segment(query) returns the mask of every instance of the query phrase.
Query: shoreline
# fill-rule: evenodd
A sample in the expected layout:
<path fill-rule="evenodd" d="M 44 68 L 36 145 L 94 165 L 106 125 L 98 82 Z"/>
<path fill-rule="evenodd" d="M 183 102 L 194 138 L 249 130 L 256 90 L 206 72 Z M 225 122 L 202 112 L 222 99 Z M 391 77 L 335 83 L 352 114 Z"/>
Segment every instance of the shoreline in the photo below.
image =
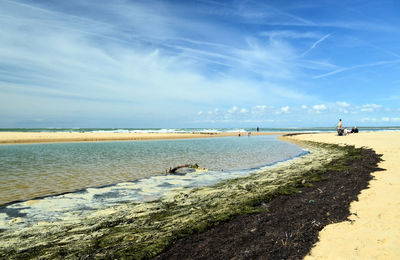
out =
<path fill-rule="evenodd" d="M 44 255 L 55 257 L 62 255 L 77 256 L 89 256 L 102 258 L 106 257 L 117 258 L 127 256 L 134 256 L 134 258 L 150 258 L 162 252 L 166 247 L 170 247 L 177 239 L 203 232 L 241 215 L 265 214 L 271 199 L 295 192 L 301 187 L 308 188 L 314 180 L 320 180 L 318 169 L 323 169 L 331 162 L 346 155 L 347 151 L 335 146 L 311 145 L 304 143 L 309 154 L 291 161 L 279 163 L 276 167 L 258 171 L 249 176 L 225 181 L 212 186 L 188 189 L 182 188 L 169 192 L 160 200 L 140 204 L 130 203 L 94 212 L 84 217 L 71 218 L 67 222 L 55 223 L 45 223 L 28 227 L 16 233 L 11 230 L 0 231 L 0 256 L 29 257 Z M 312 244 L 306 247 L 301 245 L 303 253 L 305 247 L 307 253 Z M 304 185 L 300 182 L 304 179 L 308 180 Z M 188 252 L 192 252 L 193 246 L 189 246 Z M 49 229 L 51 232 L 42 232 Z M 28 238 L 23 234 L 29 234 Z M 39 245 L 36 241 L 42 241 Z"/>
<path fill-rule="evenodd" d="M 301 258 L 305 256 L 312 259 L 367 258 L 375 257 L 394 258 L 400 256 L 398 245 L 400 225 L 398 218 L 387 219 L 388 215 L 395 218 L 400 210 L 398 199 L 394 201 L 397 195 L 399 182 L 396 172 L 400 165 L 395 163 L 400 151 L 400 133 L 378 133 L 373 132 L 340 137 L 332 133 L 310 134 L 282 137 L 286 140 L 309 147 L 309 154 L 303 157 L 269 170 L 267 176 L 262 172 L 255 176 L 226 181 L 213 186 L 185 191 L 180 189 L 170 194 L 161 200 L 143 205 L 122 205 L 117 208 L 97 212 L 84 220 L 71 222 L 67 224 L 46 223 L 29 229 L 19 234 L 28 237 L 21 239 L 16 235 L 0 232 L 0 237 L 8 239 L 0 240 L 0 256 L 26 257 L 43 255 L 56 256 L 60 255 L 115 258 L 135 255 L 139 258 L 150 258 L 162 252 L 161 259 L 173 258 L 180 254 L 194 259 L 194 249 L 201 253 L 196 257 L 212 256 L 219 251 L 226 257 L 226 253 L 243 258 L 266 256 L 271 256 L 273 251 L 277 258 L 289 258 L 288 252 L 292 252 L 292 258 Z M 289 186 L 271 182 L 268 175 L 287 177 L 295 174 Z M 354 168 L 367 173 L 361 186 L 349 179 L 359 170 L 349 170 Z M 330 180 L 348 183 L 344 191 L 350 191 L 351 196 L 339 191 L 344 183 L 338 182 L 337 186 L 329 188 Z M 301 210 L 312 209 L 311 219 L 296 215 Z M 384 162 L 380 162 L 378 166 L 387 171 L 381 172 L 374 163 L 379 157 L 374 151 L 382 153 Z M 279 189 L 268 190 L 266 184 L 278 185 Z M 359 203 L 366 204 L 363 210 L 354 205 Z M 379 194 L 389 188 L 393 194 Z M 41 241 L 48 246 L 36 245 L 35 241 Z M 376 204 L 376 199 L 385 206 L 381 207 Z M 341 195 L 344 202 L 336 202 Z M 346 163 L 357 163 L 353 168 Z M 42 236 L 43 230 L 52 230 Z M 265 223 L 272 223 L 272 226 L 264 227 Z M 300 225 L 292 227 L 287 225 L 293 223 Z M 339 218 L 333 210 L 339 210 Z M 242 245 L 242 241 L 250 241 L 246 245 Z M 321 220 L 314 218 L 320 213 Z M 287 209 L 281 207 L 289 202 Z M 265 240 L 267 233 L 271 242 Z M 331 174 L 326 181 L 326 172 Z M 352 144 L 362 148 L 351 148 Z M 333 239 L 329 238 L 329 234 L 334 234 Z M 365 216 L 369 211 L 373 216 Z M 262 239 L 255 243 L 255 238 Z M 276 233 L 271 229 L 276 227 Z M 285 221 L 273 222 L 280 219 Z M 314 232 L 310 238 L 310 231 Z M 332 248 L 339 248 L 333 252 Z M 364 147 L 375 148 L 370 150 Z M 291 208 L 294 212 L 288 213 Z M 228 244 L 226 239 L 231 239 Z"/>
<path fill-rule="evenodd" d="M 113 141 L 130 141 L 153 140 L 166 140 L 181 139 L 204 138 L 221 137 L 238 136 L 238 132 L 226 132 L 216 133 L 212 132 L 208 133 L 105 133 L 83 132 L 0 132 L 0 144 L 23 144 L 46 143 L 73 142 L 90 142 Z M 284 132 L 251 132 L 251 135 L 280 135 L 285 134 Z M 247 133 L 241 132 L 243 137 L 247 137 Z"/>
<path fill-rule="evenodd" d="M 301 259 L 307 255 L 318 239 L 319 232 L 324 226 L 345 221 L 350 214 L 349 209 L 350 203 L 355 200 L 360 191 L 367 188 L 368 184 L 372 177 L 371 172 L 379 170 L 376 166 L 380 160 L 380 156 L 370 149 L 347 146 L 328 145 L 321 143 L 292 140 L 285 136 L 282 138 L 306 147 L 321 146 L 322 150 L 310 149 L 314 152 L 328 151 L 333 157 L 324 162 L 318 167 L 307 167 L 308 163 L 293 165 L 289 168 L 303 165 L 304 179 L 287 190 L 284 190 L 271 200 L 264 200 L 259 207 L 264 208 L 264 212 L 236 216 L 232 219 L 217 226 L 211 228 L 204 233 L 195 234 L 177 241 L 173 246 L 153 259 L 203 259 L 207 258 L 226 259 Z M 350 173 L 349 169 L 356 170 L 357 174 Z M 320 160 L 325 157 L 316 156 L 314 159 Z M 322 256 L 316 259 L 326 259 Z M 343 256 L 335 259 L 347 258 Z"/>

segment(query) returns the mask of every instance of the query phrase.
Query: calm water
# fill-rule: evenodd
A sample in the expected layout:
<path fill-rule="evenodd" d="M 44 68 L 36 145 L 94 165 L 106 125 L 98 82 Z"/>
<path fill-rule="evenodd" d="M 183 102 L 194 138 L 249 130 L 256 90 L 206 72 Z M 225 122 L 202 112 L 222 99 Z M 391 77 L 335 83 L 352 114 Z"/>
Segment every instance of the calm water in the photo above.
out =
<path fill-rule="evenodd" d="M 151 176 L 163 174 L 167 168 L 187 163 L 196 163 L 209 169 L 217 174 L 222 169 L 226 172 L 260 167 L 298 155 L 303 151 L 295 145 L 276 140 L 276 136 L 254 136 L 250 137 L 233 137 L 198 139 L 148 141 L 61 143 L 17 145 L 0 145 L 0 205 L 11 201 L 31 199 L 35 197 L 72 191 L 84 188 L 129 181 L 145 178 Z"/>

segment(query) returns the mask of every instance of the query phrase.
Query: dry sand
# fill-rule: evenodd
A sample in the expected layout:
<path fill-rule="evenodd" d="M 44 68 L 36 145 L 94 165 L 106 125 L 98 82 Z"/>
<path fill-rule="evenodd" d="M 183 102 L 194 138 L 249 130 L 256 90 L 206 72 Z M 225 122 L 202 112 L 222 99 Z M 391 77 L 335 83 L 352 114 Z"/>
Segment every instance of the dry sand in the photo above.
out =
<path fill-rule="evenodd" d="M 358 147 L 368 147 L 373 149 L 379 154 L 383 154 L 382 161 L 378 166 L 386 170 L 373 173 L 374 179 L 370 183 L 370 187 L 362 191 L 358 198 L 360 199 L 351 204 L 349 221 L 328 225 L 320 232 L 319 237 L 320 240 L 305 259 L 400 259 L 400 132 L 364 132 L 366 133 L 353 134 L 346 136 L 338 136 L 333 133 L 298 135 L 293 138 L 297 139 L 339 144 L 349 144 Z"/>
<path fill-rule="evenodd" d="M 173 139 L 204 138 L 211 137 L 237 136 L 239 132 L 209 133 L 114 133 L 92 132 L 0 132 L 0 144 L 30 143 L 60 142 L 106 141 L 116 141 L 139 140 L 150 140 Z M 281 133 L 261 132 L 251 133 L 251 135 L 272 135 L 283 134 Z M 241 132 L 242 136 L 248 133 Z"/>

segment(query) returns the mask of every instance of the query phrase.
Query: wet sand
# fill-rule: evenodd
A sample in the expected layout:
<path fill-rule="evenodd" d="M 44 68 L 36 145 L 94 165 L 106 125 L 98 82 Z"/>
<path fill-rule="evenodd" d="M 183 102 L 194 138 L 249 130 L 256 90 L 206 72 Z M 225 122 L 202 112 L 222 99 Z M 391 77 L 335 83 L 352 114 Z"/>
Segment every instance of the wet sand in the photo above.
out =
<path fill-rule="evenodd" d="M 339 144 L 353 145 L 357 147 L 368 147 L 373 149 L 379 154 L 383 154 L 382 161 L 378 166 L 386 170 L 373 173 L 374 178 L 370 183 L 369 188 L 362 191 L 357 200 L 351 203 L 349 221 L 346 221 L 326 226 L 319 234 L 319 241 L 305 259 L 400 259 L 400 159 L 400 132 L 364 132 L 366 133 L 353 134 L 346 136 L 338 136 L 331 133 L 299 135 L 291 138 L 320 142 Z"/>
<path fill-rule="evenodd" d="M 35 143 L 64 142 L 83 142 L 87 141 L 91 142 L 98 141 L 118 141 L 141 140 L 155 140 L 178 139 L 201 138 L 214 137 L 237 136 L 239 132 L 205 133 L 113 133 L 91 132 L 0 132 L 0 144 Z M 251 135 L 278 135 L 283 133 L 275 132 L 252 132 Z M 248 134 L 241 131 L 241 136 L 245 136 Z"/>

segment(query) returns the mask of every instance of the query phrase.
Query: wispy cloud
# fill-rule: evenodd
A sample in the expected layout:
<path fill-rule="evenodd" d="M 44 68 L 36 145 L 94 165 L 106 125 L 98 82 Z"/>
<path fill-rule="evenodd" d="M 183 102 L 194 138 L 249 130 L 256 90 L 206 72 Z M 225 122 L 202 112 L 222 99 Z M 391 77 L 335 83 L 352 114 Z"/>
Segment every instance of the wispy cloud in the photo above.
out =
<path fill-rule="evenodd" d="M 309 78 L 318 79 L 357 69 L 399 64 L 400 59 L 386 60 L 379 55 L 386 47 L 377 43 L 365 44 L 362 55 L 372 49 L 379 53 L 366 57 L 360 65 L 348 66 L 338 66 L 348 61 L 338 57 L 341 52 L 354 55 L 344 41 L 337 52 L 330 53 L 338 47 L 336 43 L 346 38 L 348 27 L 369 23 L 355 19 L 340 23 L 329 19 L 322 21 L 318 16 L 310 15 L 316 8 L 321 11 L 329 10 L 319 4 L 305 6 L 301 4 L 267 4 L 256 1 L 238 2 L 198 1 L 195 8 L 192 2 L 178 1 L 115 1 L 85 2 L 74 0 L 66 2 L 50 2 L 18 0 L 14 1 L 5 0 L 0 3 L 0 99 L 0 122 L 17 122 L 9 119 L 13 114 L 22 124 L 30 118 L 39 122 L 55 122 L 58 115 L 72 120 L 68 124 L 78 117 L 77 124 L 91 118 L 104 122 L 136 122 L 143 125 L 170 122 L 181 122 L 188 125 L 195 116 L 211 120 L 271 121 L 280 122 L 277 113 L 281 113 L 281 118 L 318 112 L 325 113 L 335 112 L 334 105 L 350 111 L 345 102 L 333 104 L 328 85 L 318 85 Z M 372 99 L 362 101 L 350 99 L 352 105 L 379 102 Z M 313 104 L 325 104 L 327 109 L 313 109 Z M 397 58 L 395 49 L 385 53 Z M 378 109 L 359 105 L 361 109 Z M 388 96 L 395 97 L 399 94 L 389 92 Z M 24 111 L 29 111 L 30 115 L 23 117 Z M 359 60 L 357 56 L 351 56 L 351 60 Z M 345 95 L 338 100 L 347 100 Z"/>
<path fill-rule="evenodd" d="M 312 50 L 318 46 L 318 45 L 329 37 L 331 36 L 331 34 L 327 34 L 325 35 L 315 42 L 314 42 L 310 48 L 300 55 L 301 57 L 305 56 Z"/>
<path fill-rule="evenodd" d="M 330 76 L 346 71 L 362 68 L 380 66 L 385 65 L 396 64 L 400 63 L 400 59 L 395 60 L 383 61 L 382 61 L 364 64 L 357 65 L 343 68 L 332 71 L 324 74 L 318 75 L 313 77 L 313 79 L 317 79 L 326 77 Z"/>
<path fill-rule="evenodd" d="M 309 32 L 299 32 L 287 30 L 274 30 L 270 31 L 264 31 L 260 33 L 260 36 L 265 36 L 275 38 L 284 38 L 303 39 L 313 39 L 317 38 L 317 40 L 320 36 L 320 34 L 315 32 L 307 31 Z"/>

